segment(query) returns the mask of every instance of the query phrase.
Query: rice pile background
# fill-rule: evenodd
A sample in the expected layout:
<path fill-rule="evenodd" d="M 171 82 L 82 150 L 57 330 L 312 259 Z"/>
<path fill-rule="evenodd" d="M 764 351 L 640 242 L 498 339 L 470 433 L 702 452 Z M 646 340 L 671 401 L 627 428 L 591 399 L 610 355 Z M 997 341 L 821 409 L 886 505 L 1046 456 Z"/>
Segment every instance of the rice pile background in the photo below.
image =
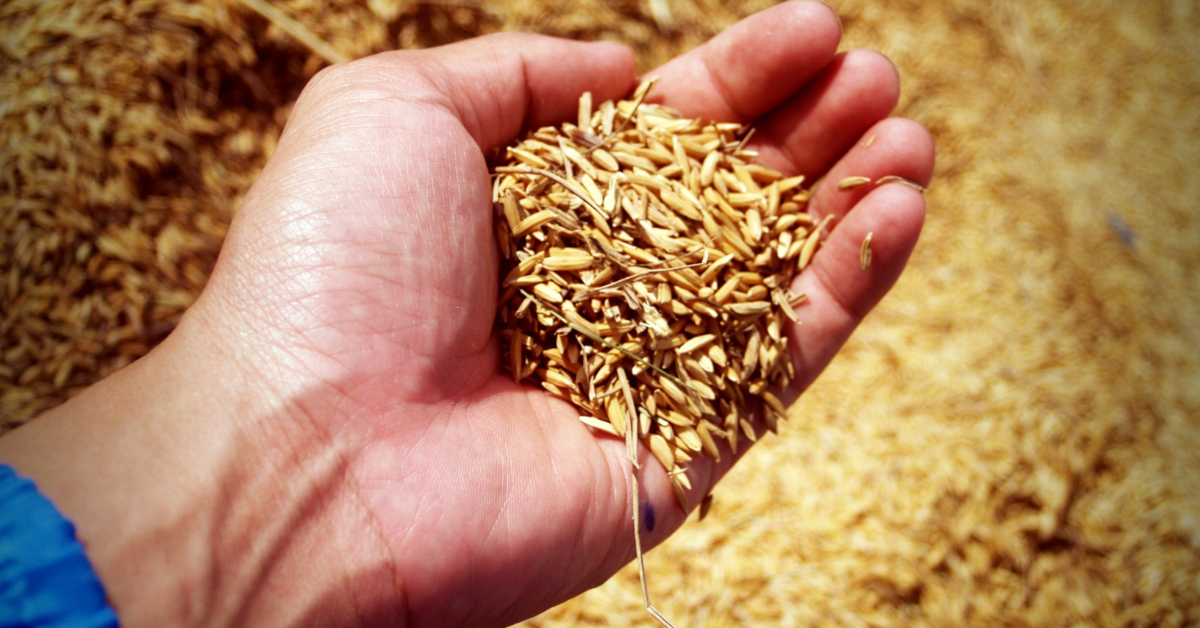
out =
<path fill-rule="evenodd" d="M 791 625 L 1196 625 L 1200 620 L 1200 162 L 1200 11 L 1190 2 L 1015 2 L 834 1 L 846 25 L 845 47 L 871 46 L 891 55 L 902 75 L 901 113 L 930 127 L 939 149 L 926 230 L 905 277 L 793 411 L 782 435 L 762 442 L 716 491 L 713 511 L 646 557 L 655 605 L 680 626 Z M 0 6 L 0 411 L 5 428 L 19 424 L 142 354 L 165 335 L 204 284 L 229 220 L 272 148 L 296 94 L 325 61 L 237 1 L 12 0 Z M 287 0 L 275 5 L 351 58 L 394 47 L 423 47 L 505 28 L 627 42 L 647 70 L 767 3 L 700 0 L 557 4 L 548 0 L 474 3 Z M 654 625 L 641 609 L 635 569 L 627 568 L 608 583 L 526 623 L 531 626 Z"/>

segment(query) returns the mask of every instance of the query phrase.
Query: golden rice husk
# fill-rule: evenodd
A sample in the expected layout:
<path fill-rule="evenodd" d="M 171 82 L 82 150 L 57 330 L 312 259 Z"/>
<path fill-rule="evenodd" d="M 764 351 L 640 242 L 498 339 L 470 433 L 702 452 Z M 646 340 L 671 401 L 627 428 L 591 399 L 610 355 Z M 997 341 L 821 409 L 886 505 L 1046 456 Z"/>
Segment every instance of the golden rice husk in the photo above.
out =
<path fill-rule="evenodd" d="M 832 3 L 846 27 L 843 48 L 876 47 L 896 61 L 903 89 L 897 112 L 931 128 L 939 148 L 925 231 L 904 277 L 796 408 L 785 438 L 767 439 L 719 486 L 711 515 L 662 543 L 649 566 L 661 608 L 681 625 L 818 624 L 834 617 L 880 625 L 1174 625 L 1200 622 L 1197 473 L 1200 361 L 1195 198 L 1200 198 L 1200 127 L 1194 103 L 1200 68 L 1194 61 L 1200 15 L 1182 3 L 977 3 L 838 0 Z M 324 61 L 239 4 L 220 0 L 130 3 L 93 0 L 14 0 L 0 7 L 0 408 L 6 428 L 20 424 L 144 353 L 168 332 L 203 285 L 235 207 L 273 148 L 295 94 Z M 429 46 L 500 29 L 623 41 L 633 47 L 644 72 L 770 2 L 555 3 L 533 0 L 480 3 L 314 2 L 282 0 L 272 3 L 347 55 Z M 645 622 L 635 568 L 525 624 L 541 628 Z M 746 437 L 722 418 L 720 440 Z M 797 193 L 781 186 L 781 205 Z"/>

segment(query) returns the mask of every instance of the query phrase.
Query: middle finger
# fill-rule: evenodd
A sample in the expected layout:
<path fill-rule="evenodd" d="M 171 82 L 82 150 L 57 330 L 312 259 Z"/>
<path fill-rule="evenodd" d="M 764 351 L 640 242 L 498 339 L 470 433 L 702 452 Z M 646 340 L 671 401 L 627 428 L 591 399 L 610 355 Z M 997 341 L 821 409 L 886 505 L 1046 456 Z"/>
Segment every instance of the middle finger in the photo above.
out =
<path fill-rule="evenodd" d="M 760 120 L 752 148 L 759 150 L 759 161 L 789 175 L 802 174 L 811 180 L 821 176 L 849 150 L 866 130 L 889 115 L 899 99 L 899 80 L 897 70 L 884 55 L 870 50 L 855 50 L 837 56 L 811 83 L 775 110 Z"/>

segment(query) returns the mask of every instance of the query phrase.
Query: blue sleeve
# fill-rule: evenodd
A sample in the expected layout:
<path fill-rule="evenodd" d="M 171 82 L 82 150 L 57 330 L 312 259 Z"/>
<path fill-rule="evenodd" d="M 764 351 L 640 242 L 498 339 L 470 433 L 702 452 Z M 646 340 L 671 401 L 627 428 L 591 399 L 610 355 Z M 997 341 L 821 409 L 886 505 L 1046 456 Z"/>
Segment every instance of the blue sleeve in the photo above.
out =
<path fill-rule="evenodd" d="M 0 465 L 0 628 L 107 628 L 119 626 L 116 615 L 108 603 L 103 587 L 75 535 L 74 526 L 62 516 L 51 502 L 39 493 L 32 482 L 19 476 L 8 465 Z"/>

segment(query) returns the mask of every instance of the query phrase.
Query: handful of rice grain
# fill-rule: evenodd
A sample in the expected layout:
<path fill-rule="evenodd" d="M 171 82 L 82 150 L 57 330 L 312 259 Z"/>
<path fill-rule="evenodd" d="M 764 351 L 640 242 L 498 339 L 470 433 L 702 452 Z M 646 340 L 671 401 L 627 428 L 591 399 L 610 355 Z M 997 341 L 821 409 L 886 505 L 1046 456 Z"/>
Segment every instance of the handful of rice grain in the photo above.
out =
<path fill-rule="evenodd" d="M 643 103 L 653 81 L 641 84 L 631 101 L 605 102 L 593 111 L 589 92 L 580 99 L 578 123 L 537 129 L 499 158 L 492 192 L 504 275 L 498 317 L 506 365 L 516 381 L 529 380 L 580 408 L 584 424 L 622 438 L 632 429 L 668 472 L 678 500 L 687 511 L 683 488 L 690 487 L 684 464 L 701 454 L 720 460 L 719 439 L 736 453 L 740 437 L 756 440 L 750 408 L 760 405 L 767 428 L 773 431 L 786 410 L 770 388 L 784 389 L 794 375 L 784 328 L 785 318 L 797 320 L 793 307 L 805 298 L 787 290 L 792 278 L 811 261 L 823 229 L 806 211 L 809 197 L 801 176 L 789 178 L 750 161 L 756 154 L 744 146 L 750 134 L 740 125 L 687 119 L 668 107 Z"/>

